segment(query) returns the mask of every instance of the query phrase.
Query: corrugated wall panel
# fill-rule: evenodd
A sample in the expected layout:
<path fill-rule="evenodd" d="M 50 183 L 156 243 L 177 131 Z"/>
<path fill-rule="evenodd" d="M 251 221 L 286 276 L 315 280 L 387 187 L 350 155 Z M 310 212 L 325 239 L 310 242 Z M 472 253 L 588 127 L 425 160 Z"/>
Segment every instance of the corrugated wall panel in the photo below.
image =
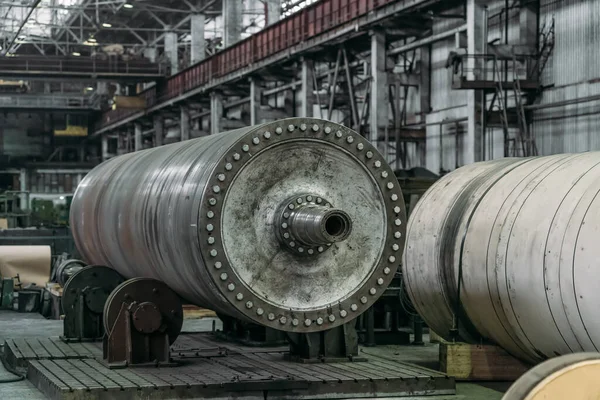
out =
<path fill-rule="evenodd" d="M 536 137 L 536 141 L 540 155 L 546 155 L 569 152 L 578 152 L 596 150 L 600 150 L 600 101 L 596 100 L 569 105 L 539 110 L 534 113 L 533 131 Z M 583 83 L 549 90 L 544 93 L 542 104 L 550 104 L 593 96 L 600 94 L 600 83 Z"/>
<path fill-rule="evenodd" d="M 545 84 L 554 84 L 558 86 L 581 82 L 599 77 L 600 53 L 598 45 L 600 41 L 600 1 L 594 0 L 542 0 L 541 7 L 541 22 L 550 21 L 554 16 L 556 31 L 556 43 L 553 55 L 549 63 L 549 73 L 544 75 Z"/>
<path fill-rule="evenodd" d="M 542 93 L 541 104 L 548 104 L 600 95 L 600 21 L 600 1 L 592 0 L 541 0 L 541 24 L 548 23 L 554 18 L 556 33 L 555 47 L 542 77 L 542 84 L 546 86 L 554 85 Z M 600 150 L 600 101 L 586 101 L 581 103 L 534 111 L 533 129 L 540 154 L 545 155 L 567 152 L 576 152 Z"/>

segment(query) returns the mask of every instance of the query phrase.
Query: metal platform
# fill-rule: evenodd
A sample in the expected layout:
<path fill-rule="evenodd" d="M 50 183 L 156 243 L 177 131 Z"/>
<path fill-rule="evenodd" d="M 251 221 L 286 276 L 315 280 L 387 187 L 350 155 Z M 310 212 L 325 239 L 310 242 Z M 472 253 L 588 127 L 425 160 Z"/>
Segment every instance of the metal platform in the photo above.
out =
<path fill-rule="evenodd" d="M 74 95 L 64 94 L 60 95 L 54 94 L 0 94 L 0 107 L 3 111 L 12 110 L 23 110 L 25 109 L 33 111 L 53 110 L 54 111 L 79 111 L 83 112 L 100 111 L 100 96 L 82 95 Z"/>
<path fill-rule="evenodd" d="M 459 90 L 483 90 L 491 92 L 495 91 L 499 86 L 499 82 L 492 80 L 469 80 L 463 79 L 453 81 L 452 85 L 452 89 Z M 522 90 L 527 91 L 539 90 L 540 86 L 539 81 L 529 80 L 519 80 L 519 84 Z M 501 87 L 507 90 L 513 90 L 514 85 L 514 81 L 505 81 L 501 83 Z"/>
<path fill-rule="evenodd" d="M 298 364 L 286 360 L 287 347 L 254 348 L 217 341 L 209 334 L 186 334 L 180 336 L 172 348 L 172 356 L 181 365 L 170 368 L 136 368 L 112 370 L 103 366 L 97 359 L 102 357 L 99 343 L 63 343 L 58 338 L 8 339 L 5 345 L 5 357 L 11 365 L 27 369 L 27 378 L 51 399 L 167 399 L 190 398 L 223 399 L 227 398 L 246 399 L 348 399 L 353 398 L 455 394 L 455 381 L 442 373 L 411 364 L 369 355 L 369 362 L 317 364 Z"/>
<path fill-rule="evenodd" d="M 89 57 L 57 56 L 29 56 L 22 55 L 14 57 L 0 57 L 0 78 L 5 79 L 9 78 L 28 79 L 84 79 L 105 80 L 134 83 L 139 82 L 148 82 L 163 78 L 168 74 L 164 64 L 152 63 L 146 59 L 124 61 L 120 58 L 101 59 Z"/>

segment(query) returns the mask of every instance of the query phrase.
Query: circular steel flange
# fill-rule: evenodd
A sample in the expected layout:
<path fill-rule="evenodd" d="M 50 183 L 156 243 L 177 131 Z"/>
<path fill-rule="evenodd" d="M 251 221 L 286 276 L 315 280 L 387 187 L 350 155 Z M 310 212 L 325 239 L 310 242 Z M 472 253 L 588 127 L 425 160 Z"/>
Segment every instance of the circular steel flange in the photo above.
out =
<path fill-rule="evenodd" d="M 72 308 L 77 298 L 84 292 L 85 298 L 86 305 L 92 312 L 101 313 L 104 303 L 114 288 L 115 288 L 124 281 L 123 277 L 115 270 L 105 266 L 92 265 L 83 268 L 72 275 L 63 287 L 62 304 L 62 308 L 65 313 Z"/>
<path fill-rule="evenodd" d="M 367 309 L 378 299 L 392 279 L 399 265 L 404 244 L 406 217 L 402 194 L 396 176 L 379 152 L 365 139 L 350 129 L 327 121 L 302 118 L 295 118 L 261 125 L 243 135 L 221 159 L 206 186 L 198 224 L 201 250 L 214 284 L 237 310 L 254 322 L 281 330 L 300 332 L 311 332 L 329 329 L 349 321 Z M 289 199 L 294 191 L 303 204 L 307 201 L 306 193 L 325 199 L 350 215 L 353 225 L 352 233 L 346 241 L 333 244 L 330 251 L 310 257 L 283 254 L 272 227 L 277 207 Z"/>
<path fill-rule="evenodd" d="M 104 306 L 104 323 L 105 329 L 111 329 L 115 322 L 123 306 L 129 308 L 133 315 L 134 326 L 139 331 L 145 333 L 151 333 L 163 328 L 168 335 L 170 344 L 174 342 L 180 333 L 183 322 L 183 310 L 181 301 L 178 295 L 174 292 L 163 282 L 149 278 L 133 278 L 122 283 L 111 293 Z"/>

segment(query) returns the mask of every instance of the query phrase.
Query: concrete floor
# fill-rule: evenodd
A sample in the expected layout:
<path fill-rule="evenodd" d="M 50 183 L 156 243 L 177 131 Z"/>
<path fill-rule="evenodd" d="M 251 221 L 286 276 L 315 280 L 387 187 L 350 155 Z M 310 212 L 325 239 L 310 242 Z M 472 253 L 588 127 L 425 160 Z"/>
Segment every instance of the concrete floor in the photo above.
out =
<path fill-rule="evenodd" d="M 59 336 L 62 332 L 62 321 L 47 320 L 37 314 L 23 314 L 7 311 L 0 311 L 0 344 L 7 338 L 14 338 L 47 336 Z M 366 354 L 375 354 L 393 359 L 416 363 L 431 368 L 437 368 L 437 346 L 430 344 L 422 347 L 402 346 L 384 346 L 361 349 Z M 501 400 L 503 391 L 508 388 L 508 384 L 491 384 L 457 383 L 457 396 L 433 396 L 427 397 L 401 398 L 401 400 Z M 47 399 L 44 395 L 27 380 L 13 383 L 0 383 L 0 399 L 39 400 Z M 208 331 L 212 330 L 213 318 L 184 321 L 183 332 L 195 332 Z M 14 376 L 4 369 L 0 362 L 0 381 Z M 217 321 L 216 328 L 220 328 L 220 321 Z"/>

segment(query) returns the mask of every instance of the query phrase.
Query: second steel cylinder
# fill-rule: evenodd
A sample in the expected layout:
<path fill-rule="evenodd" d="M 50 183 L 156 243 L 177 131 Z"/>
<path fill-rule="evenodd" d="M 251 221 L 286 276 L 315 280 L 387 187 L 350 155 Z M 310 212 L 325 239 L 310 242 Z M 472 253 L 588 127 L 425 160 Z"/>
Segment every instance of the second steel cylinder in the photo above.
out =
<path fill-rule="evenodd" d="M 403 274 L 409 294 L 416 308 L 433 331 L 449 339 L 454 328 L 462 340 L 478 342 L 483 338 L 491 339 L 517 357 L 532 362 L 563 354 L 600 349 L 600 320 L 597 313 L 599 304 L 600 248 L 598 241 L 600 228 L 600 153 L 584 153 L 522 159 L 506 159 L 469 165 L 449 174 L 436 183 L 423 197 L 411 216 L 403 264 Z"/>

